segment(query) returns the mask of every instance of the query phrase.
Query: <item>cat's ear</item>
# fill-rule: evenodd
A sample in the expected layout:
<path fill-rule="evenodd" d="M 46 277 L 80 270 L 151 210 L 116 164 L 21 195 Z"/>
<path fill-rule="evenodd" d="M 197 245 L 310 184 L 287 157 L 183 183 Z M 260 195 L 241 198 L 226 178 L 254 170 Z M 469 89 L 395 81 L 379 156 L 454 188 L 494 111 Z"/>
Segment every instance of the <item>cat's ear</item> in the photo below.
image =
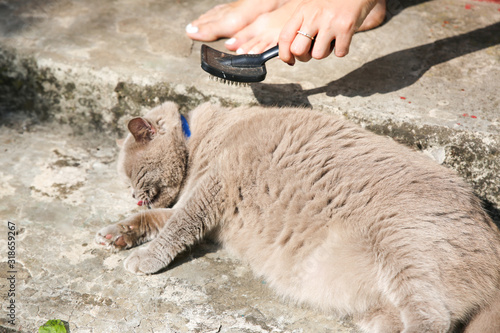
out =
<path fill-rule="evenodd" d="M 134 137 L 136 142 L 145 143 L 149 142 L 152 138 L 156 131 L 154 127 L 145 119 L 141 117 L 138 117 L 131 120 L 128 124 L 128 128 L 131 133 Z"/>

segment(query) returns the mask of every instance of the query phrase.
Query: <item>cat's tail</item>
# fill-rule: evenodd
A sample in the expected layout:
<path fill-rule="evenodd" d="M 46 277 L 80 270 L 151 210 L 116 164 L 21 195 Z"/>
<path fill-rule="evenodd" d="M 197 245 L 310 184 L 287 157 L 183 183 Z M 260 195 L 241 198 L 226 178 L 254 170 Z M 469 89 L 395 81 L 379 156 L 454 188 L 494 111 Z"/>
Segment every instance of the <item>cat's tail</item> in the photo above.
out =
<path fill-rule="evenodd" d="M 496 296 L 490 304 L 479 311 L 469 322 L 464 331 L 464 333 L 500 333 L 500 291 L 497 291 Z"/>

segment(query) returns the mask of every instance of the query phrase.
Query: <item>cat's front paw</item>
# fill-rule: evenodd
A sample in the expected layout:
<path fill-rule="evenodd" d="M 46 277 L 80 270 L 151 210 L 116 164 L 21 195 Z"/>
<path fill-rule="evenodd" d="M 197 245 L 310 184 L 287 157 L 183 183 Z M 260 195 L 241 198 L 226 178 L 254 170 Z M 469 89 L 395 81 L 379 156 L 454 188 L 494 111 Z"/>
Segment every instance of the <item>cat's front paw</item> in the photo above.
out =
<path fill-rule="evenodd" d="M 136 250 L 125 260 L 124 265 L 127 270 L 133 273 L 140 275 L 148 274 L 152 274 L 158 272 L 169 264 L 159 259 L 150 252 L 148 248 L 140 248 Z"/>
<path fill-rule="evenodd" d="M 97 244 L 103 245 L 109 248 L 119 249 L 127 249 L 133 247 L 137 242 L 137 238 L 130 226 L 118 223 L 116 224 L 110 225 L 103 228 L 98 231 L 95 237 L 95 240 Z"/>

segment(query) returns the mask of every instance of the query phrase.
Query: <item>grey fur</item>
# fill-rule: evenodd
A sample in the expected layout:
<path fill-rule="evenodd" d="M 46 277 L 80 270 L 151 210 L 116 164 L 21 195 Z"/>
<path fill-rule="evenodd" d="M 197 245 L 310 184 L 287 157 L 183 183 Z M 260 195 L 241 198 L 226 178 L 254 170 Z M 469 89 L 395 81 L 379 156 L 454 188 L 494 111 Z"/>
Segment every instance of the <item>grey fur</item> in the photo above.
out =
<path fill-rule="evenodd" d="M 214 232 L 223 245 L 244 260 L 280 294 L 295 301 L 308 303 L 325 311 L 354 315 L 361 329 L 367 332 L 453 332 L 473 318 L 466 332 L 495 332 L 499 328 L 500 240 L 499 231 L 484 211 L 468 185 L 452 171 L 389 139 L 373 134 L 337 117 L 305 109 L 251 108 L 226 109 L 208 104 L 202 105 L 189 114 L 192 136 L 188 141 L 183 137 L 177 106 L 167 103 L 151 111 L 146 117 L 133 120 L 128 127 L 134 133 L 126 138 L 119 159 L 120 172 L 130 179 L 137 198 L 156 208 L 134 216 L 98 232 L 96 241 L 118 248 L 128 248 L 154 238 L 147 247 L 136 249 L 125 262 L 127 270 L 139 274 L 151 274 L 167 266 L 179 252 L 201 240 L 207 233 Z"/>

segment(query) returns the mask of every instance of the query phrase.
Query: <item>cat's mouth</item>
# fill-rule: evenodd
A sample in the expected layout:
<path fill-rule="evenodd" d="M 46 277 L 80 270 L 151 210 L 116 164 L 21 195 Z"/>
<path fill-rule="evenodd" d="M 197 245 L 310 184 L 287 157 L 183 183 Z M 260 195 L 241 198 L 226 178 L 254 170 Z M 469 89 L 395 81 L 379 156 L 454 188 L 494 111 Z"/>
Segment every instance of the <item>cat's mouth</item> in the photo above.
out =
<path fill-rule="evenodd" d="M 160 198 L 160 191 L 157 191 L 153 192 L 143 192 L 137 197 L 139 200 L 137 203 L 138 206 L 144 206 L 150 209 L 154 208 L 158 202 Z M 136 198 L 136 196 L 133 197 Z"/>
<path fill-rule="evenodd" d="M 154 199 L 150 199 L 146 198 L 148 199 L 139 200 L 137 204 L 139 206 L 144 206 L 148 208 L 148 209 L 152 209 L 156 200 L 153 198 Z"/>
<path fill-rule="evenodd" d="M 149 205 L 147 200 L 139 200 L 137 204 L 139 206 L 145 206 L 149 208 L 150 209 L 151 209 L 150 204 Z"/>
<path fill-rule="evenodd" d="M 174 206 L 176 200 L 166 195 L 165 191 L 158 191 L 155 193 L 144 193 L 138 197 L 139 201 L 137 203 L 138 206 L 144 206 L 149 209 L 158 208 L 170 208 Z"/>

